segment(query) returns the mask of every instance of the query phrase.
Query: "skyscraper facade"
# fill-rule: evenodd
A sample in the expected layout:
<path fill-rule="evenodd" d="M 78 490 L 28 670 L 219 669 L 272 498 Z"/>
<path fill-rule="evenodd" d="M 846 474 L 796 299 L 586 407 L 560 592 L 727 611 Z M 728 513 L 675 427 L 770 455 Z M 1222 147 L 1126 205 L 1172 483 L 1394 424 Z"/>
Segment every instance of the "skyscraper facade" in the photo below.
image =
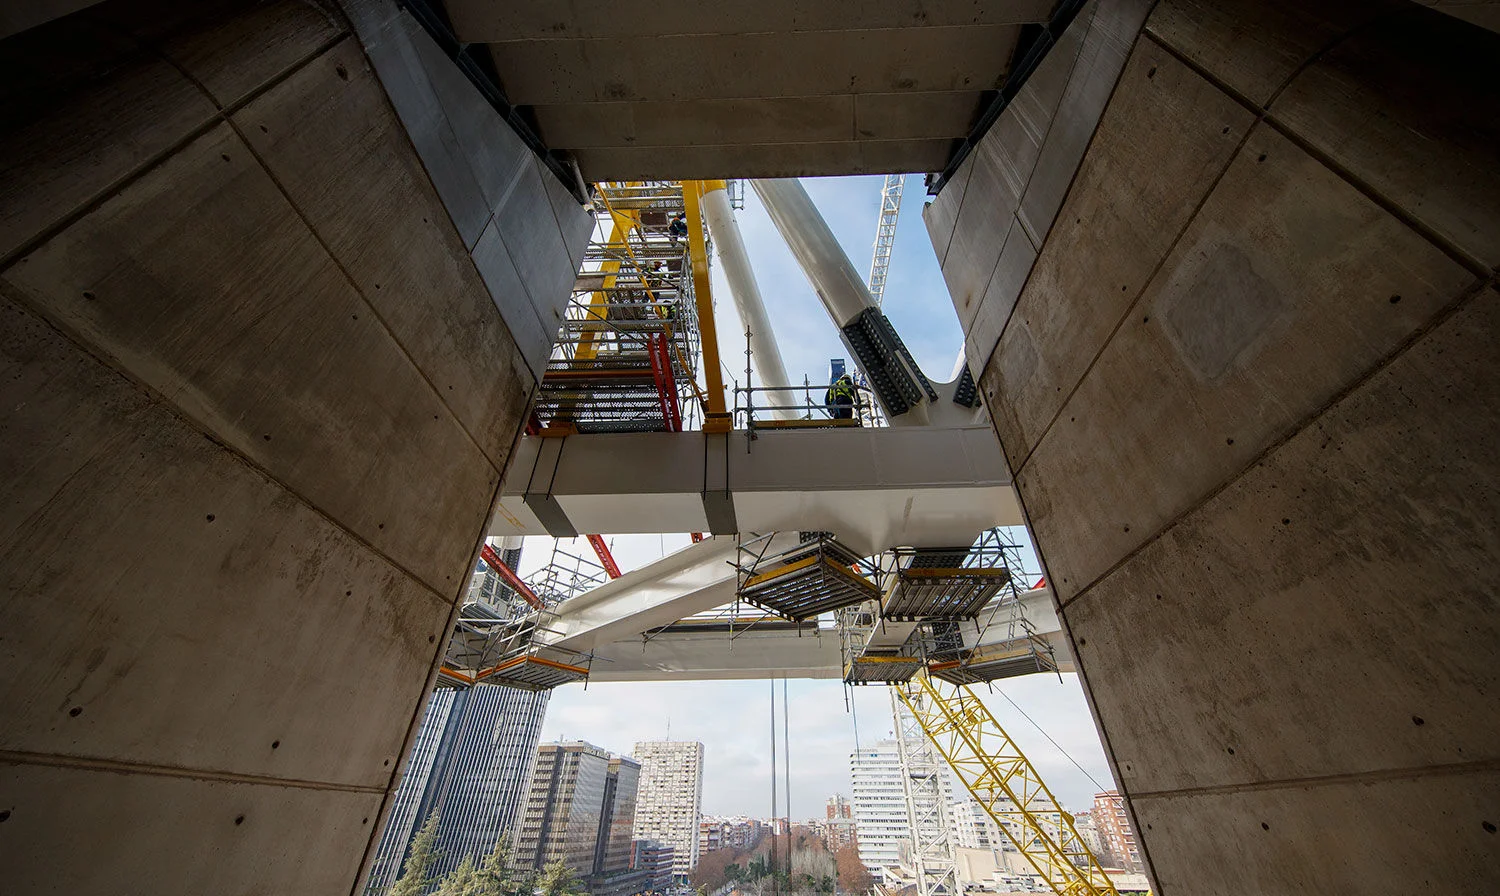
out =
<path fill-rule="evenodd" d="M 684 878 L 698 865 L 704 747 L 701 742 L 656 741 L 636 743 L 633 755 L 642 767 L 634 830 L 634 838 L 657 840 L 673 849 L 673 875 Z"/>
<path fill-rule="evenodd" d="M 391 811 L 377 848 L 365 892 L 372 895 L 384 893 L 397 879 L 410 842 L 419 824 L 417 813 L 431 776 L 440 743 L 445 732 L 456 692 L 444 689 L 436 691 L 431 695 L 410 756 L 395 794 Z"/>
<path fill-rule="evenodd" d="M 615 756 L 588 743 L 544 744 L 538 748 L 536 765 L 519 828 L 513 862 L 539 870 L 560 859 L 583 880 L 593 896 L 614 896 L 640 892 L 645 874 L 632 872 L 632 833 L 640 767 L 633 759 Z"/>
<path fill-rule="evenodd" d="M 469 855 L 479 862 L 492 851 L 502 835 L 515 825 L 533 766 L 549 693 L 483 685 L 462 691 L 440 690 L 432 694 L 412 755 L 394 800 L 391 819 L 381 839 L 365 894 L 372 896 L 383 894 L 398 877 L 413 834 L 434 810 L 440 818 L 437 847 L 441 854 L 428 873 L 444 876 Z"/>
<path fill-rule="evenodd" d="M 909 842 L 910 834 L 899 754 L 895 740 L 884 740 L 850 754 L 853 808 L 856 830 L 856 840 L 861 861 L 870 869 L 890 868 L 901 863 L 903 847 Z"/>

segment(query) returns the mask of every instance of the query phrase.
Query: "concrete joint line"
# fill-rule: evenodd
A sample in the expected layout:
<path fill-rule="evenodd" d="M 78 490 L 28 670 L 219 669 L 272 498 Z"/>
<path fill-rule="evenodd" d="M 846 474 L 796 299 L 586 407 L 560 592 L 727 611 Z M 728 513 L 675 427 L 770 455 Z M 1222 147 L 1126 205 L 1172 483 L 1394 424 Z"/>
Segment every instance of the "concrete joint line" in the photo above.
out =
<path fill-rule="evenodd" d="M 1240 480 L 1251 470 L 1310 427 L 1320 418 L 1396 361 L 1412 347 L 1486 291 L 1500 283 L 1500 275 L 1492 273 L 1486 277 L 1473 282 L 1425 323 L 1335 393 L 1325 402 L 1294 422 L 1279 436 L 1223 481 L 1147 537 L 1139 546 L 1129 552 L 1066 600 L 1059 599 L 1059 609 L 1064 610 L 1090 593 L 1098 585 L 1188 518 L 1210 503 L 1221 493 Z"/>
<path fill-rule="evenodd" d="M 485 460 L 498 478 L 501 473 L 496 461 L 457 415 L 444 394 L 425 369 L 417 361 L 386 319 L 368 298 L 353 276 L 285 186 L 232 118 L 226 117 L 226 122 L 246 150 L 269 179 L 308 232 L 338 270 L 347 284 L 411 367 L 428 386 L 449 416 Z"/>
<path fill-rule="evenodd" d="M 1056 424 L 1126 322 L 1134 316 L 1138 305 L 1176 250 L 1182 238 L 1190 228 L 1254 132 L 1258 118 L 1246 130 L 1235 147 L 1230 151 L 1216 174 L 1146 277 L 1113 327 L 1101 342 L 1078 379 L 1068 390 L 1065 396 L 1013 473 L 1013 479 L 1018 480 L 1029 462 Z M 1007 322 L 1007 328 L 1016 315 L 1014 308 Z"/>
<path fill-rule="evenodd" d="M 0 281 L 0 293 L 44 322 L 82 352 L 143 392 L 157 405 L 268 481 L 275 484 L 357 543 L 399 571 L 418 586 L 446 602 L 446 598 L 412 570 L 388 555 L 312 501 L 280 480 L 268 469 L 242 454 L 181 409 L 160 391 L 119 366 L 117 360 L 91 343 L 72 328 L 58 321 L 22 293 Z M 230 120 L 229 116 L 337 45 L 349 33 L 345 31 L 325 42 L 306 58 L 284 71 L 278 79 L 268 82 L 191 130 L 181 139 L 148 160 L 9 253 L 0 263 L 0 276 L 19 258 L 34 250 L 88 214 L 220 124 L 228 124 L 264 171 L 265 166 Z M 202 85 L 166 57 L 160 57 L 207 95 Z M 285 190 L 275 182 L 285 198 Z"/>
<path fill-rule="evenodd" d="M 1220 795 L 1318 787 L 1335 786 L 1348 783 L 1363 784 L 1436 777 L 1443 777 L 1500 771 L 1500 758 L 1456 763 L 1441 763 L 1424 766 L 1281 779 L 1272 781 L 1219 785 L 1203 787 L 1134 792 L 1130 795 L 1131 799 L 1168 799 L 1178 797 Z"/>
<path fill-rule="evenodd" d="M 418 587 L 444 603 L 449 601 L 415 572 L 387 554 L 311 500 L 279 479 L 266 468 L 229 445 L 215 432 L 206 428 L 154 387 L 118 365 L 115 359 L 92 344 L 71 328 L 52 318 L 45 309 L 35 305 L 18 290 L 0 278 L 0 294 L 50 328 L 82 353 L 145 395 L 152 405 L 167 413 L 189 430 L 197 433 L 237 462 L 300 503 L 357 544 L 402 574 Z"/>
<path fill-rule="evenodd" d="M 373 794 L 383 794 L 385 790 L 379 787 L 283 778 L 173 766 L 6 750 L 0 750 L 0 764 L 41 766 L 87 770 L 114 773 L 179 778 L 225 783 L 236 783 L 310 790 Z"/>
<path fill-rule="evenodd" d="M 1019 312 L 1021 300 L 1024 295 L 1039 262 L 1042 251 L 1046 249 L 1046 237 L 1050 232 L 1062 210 L 1066 205 L 1076 183 L 1079 172 L 1087 161 L 1090 152 L 1097 137 L 1098 132 L 1119 88 L 1119 84 L 1124 71 L 1140 42 L 1142 35 L 1147 34 L 1144 23 L 1149 21 L 1150 14 L 1155 8 L 1155 0 L 1152 0 L 1151 8 L 1147 10 L 1142 26 L 1137 32 L 1131 43 L 1130 49 L 1124 54 L 1124 60 L 1106 99 L 1098 120 L 1094 124 L 1093 128 L 1086 143 L 1078 165 L 1070 176 L 1068 187 L 1064 192 L 1057 211 L 1053 216 L 1052 222 L 1048 228 L 1048 232 L 1039 243 L 1032 243 L 1037 250 L 1037 256 L 1022 283 L 1015 302 L 1012 307 L 996 338 L 995 343 L 989 354 L 983 361 L 980 367 L 980 375 L 988 367 L 998 353 L 1006 333 Z M 1056 113 L 1054 113 L 1053 121 L 1049 121 L 1046 133 L 1042 137 L 1042 142 L 1039 147 L 1037 159 L 1032 166 L 1032 173 L 1040 162 L 1041 152 L 1045 147 L 1046 135 L 1050 134 L 1052 125 L 1056 118 Z M 1022 461 L 1011 470 L 1013 481 L 1017 479 L 1022 469 L 1030 458 L 1032 452 L 1028 451 Z M 1017 202 L 1017 213 L 1024 202 L 1026 194 L 1029 190 L 1031 183 L 1031 179 L 1028 175 L 1027 184 Z M 1030 241 L 1030 236 L 1025 227 L 1013 213 L 1012 231 L 1018 224 L 1023 231 L 1023 235 Z M 1087 25 L 1092 28 L 1094 21 L 1098 16 L 1098 8 L 1097 6 Z M 981 401 L 983 401 L 983 391 L 978 389 L 978 383 L 976 378 L 976 389 L 980 395 Z M 1045 429 L 1042 434 L 1037 440 L 1038 445 L 1046 433 Z M 1048 431 L 1057 417 L 1054 416 L 1053 420 L 1048 422 Z M 1079 56 L 1082 52 L 1083 41 L 1080 41 L 1079 50 Z M 955 231 L 956 233 L 957 216 L 955 214 Z M 998 269 L 999 258 L 997 256 L 996 269 Z M 996 431 L 998 439 L 998 425 L 996 425 Z M 991 413 L 992 421 L 996 415 Z M 1062 92 L 1066 93 L 1066 84 Z M 1069 83 L 1071 83 L 1072 75 L 1070 74 Z M 1068 398 L 1071 399 L 1072 393 L 1070 392 Z M 1076 71 L 1076 57 L 1075 55 L 1075 73 Z M 994 275 L 992 269 L 991 280 Z M 1061 104 L 1061 97 L 1059 103 L 1059 109 Z M 1146 283 L 1150 282 L 1149 277 Z M 1007 467 L 1009 463 L 1007 458 Z"/>
<path fill-rule="evenodd" d="M 187 131 L 178 139 L 102 188 L 93 196 L 89 197 L 7 253 L 0 257 L 0 271 L 8 267 L 18 259 L 33 251 L 119 193 L 124 189 L 221 123 L 227 123 L 227 118 L 329 50 L 350 33 L 343 29 L 335 36 L 321 44 L 307 56 L 226 107 L 222 106 L 212 97 L 198 80 L 190 75 L 154 45 L 144 45 L 145 52 L 140 56 L 153 56 L 178 72 L 213 104 L 217 112 Z"/>

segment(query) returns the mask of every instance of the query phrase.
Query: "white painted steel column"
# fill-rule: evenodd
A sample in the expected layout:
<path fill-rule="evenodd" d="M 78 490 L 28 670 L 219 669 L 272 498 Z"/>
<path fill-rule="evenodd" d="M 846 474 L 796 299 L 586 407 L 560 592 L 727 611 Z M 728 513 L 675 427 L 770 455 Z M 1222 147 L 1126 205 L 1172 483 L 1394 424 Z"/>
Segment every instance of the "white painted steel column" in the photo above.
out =
<path fill-rule="evenodd" d="M 841 329 L 849 324 L 867 307 L 875 305 L 868 289 L 798 180 L 794 179 L 750 180 L 779 232 L 788 245 L 835 324 Z"/>
<path fill-rule="evenodd" d="M 791 387 L 782 359 L 726 189 L 715 189 L 703 194 L 701 200 L 705 220 L 719 255 L 742 326 L 742 331 L 749 329 L 753 364 L 763 387 Z M 786 406 L 798 404 L 799 398 L 789 390 L 759 393 L 756 398 L 756 404 Z M 778 420 L 800 417 L 794 409 L 771 412 Z"/>

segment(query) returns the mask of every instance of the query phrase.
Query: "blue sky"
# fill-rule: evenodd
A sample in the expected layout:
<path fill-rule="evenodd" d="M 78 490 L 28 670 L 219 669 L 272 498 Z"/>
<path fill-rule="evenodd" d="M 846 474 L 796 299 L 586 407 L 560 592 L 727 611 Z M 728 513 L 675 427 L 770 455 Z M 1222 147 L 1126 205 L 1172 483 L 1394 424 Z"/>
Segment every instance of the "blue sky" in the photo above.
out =
<path fill-rule="evenodd" d="M 920 216 L 926 197 L 921 175 L 908 176 L 882 307 L 925 372 L 934 381 L 947 381 L 963 336 Z M 805 373 L 813 382 L 826 381 L 828 359 L 847 355 L 836 329 L 762 207 L 754 191 L 746 185 L 745 207 L 736 214 L 790 378 L 798 382 Z M 801 181 L 861 277 L 868 275 L 878 215 L 883 177 L 806 178 Z M 721 357 L 732 375 L 743 381 L 745 342 L 722 272 L 716 260 L 713 270 Z"/>
<path fill-rule="evenodd" d="M 543 733 L 544 740 L 583 739 L 618 753 L 628 753 L 636 741 L 671 737 L 705 742 L 705 811 L 711 814 L 770 815 L 769 682 L 751 681 L 569 685 L 554 692 Z M 1005 697 L 995 694 L 985 701 L 1068 808 L 1089 808 L 1095 791 L 1113 787 L 1100 742 L 1076 675 L 1034 675 L 1005 682 Z M 850 708 L 840 681 L 790 681 L 792 816 L 820 816 L 827 795 L 850 792 L 848 755 L 856 746 L 886 737 L 892 726 L 889 698 L 885 688 L 854 689 Z M 920 216 L 926 195 L 920 175 L 907 178 L 883 307 L 923 370 L 937 382 L 948 379 L 963 336 Z M 747 186 L 746 207 L 736 213 L 790 378 L 826 382 L 828 359 L 846 355 L 835 328 L 753 192 Z M 882 177 L 803 179 L 806 188 L 861 276 L 868 272 L 878 214 Z M 713 277 L 722 356 L 730 375 L 743 379 L 744 338 L 717 261 Z M 614 554 L 624 569 L 636 568 L 688 543 L 684 535 L 610 536 Z M 548 562 L 551 539 L 528 539 L 522 575 Z M 1046 736 L 1056 740 L 1086 771 L 1076 767 Z M 1045 736 L 1023 716 L 1022 711 L 1046 730 Z M 588 554 L 581 539 L 571 550 Z M 1039 568 L 1027 550 L 1029 570 Z"/>

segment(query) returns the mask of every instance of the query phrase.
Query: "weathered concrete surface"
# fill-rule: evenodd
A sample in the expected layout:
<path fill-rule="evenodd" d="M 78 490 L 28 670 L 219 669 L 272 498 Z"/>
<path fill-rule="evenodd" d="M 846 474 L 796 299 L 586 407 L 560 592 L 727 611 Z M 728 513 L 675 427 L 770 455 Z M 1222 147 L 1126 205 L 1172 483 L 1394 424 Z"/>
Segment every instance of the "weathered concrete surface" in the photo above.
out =
<path fill-rule="evenodd" d="M 481 199 L 479 226 L 506 232 L 517 292 L 494 296 L 454 214 L 342 14 L 325 4 L 283 1 L 189 9 L 111 2 L 0 44 L 7 117 L 0 150 L 0 470 L 0 859 L 9 892 L 351 893 L 375 834 L 534 387 L 533 365 L 547 353 L 538 309 L 566 300 L 587 216 L 529 155 L 507 155 L 509 180 Z M 440 119 L 448 134 L 493 134 L 494 110 L 454 101 Z M 534 332 L 523 350 L 507 323 L 524 312 Z M 455 140 L 478 168 L 495 145 Z"/>
<path fill-rule="evenodd" d="M 1159 894 L 1491 892 L 1500 886 L 1492 806 L 1500 796 L 1499 684 L 1500 430 L 1500 294 L 1493 285 L 1500 231 L 1499 38 L 1411 4 L 1161 1 L 1140 36 L 1018 298 L 968 312 L 969 348 L 985 365 L 980 381 L 1066 622 L 1121 787 L 1128 795 Z M 940 195 L 926 217 L 960 313 L 993 282 L 1019 222 L 969 214 L 988 234 L 961 234 L 973 198 L 1017 192 L 986 187 L 976 167 L 956 200 Z"/>
<path fill-rule="evenodd" d="M 1143 1 L 1086 6 L 939 196 L 924 207 L 924 219 L 966 335 L 965 348 L 971 370 L 984 370 L 1054 221 L 1068 185 L 1087 146 L 1150 4 Z M 1139 166 L 1150 167 L 1155 160 L 1140 159 Z M 1140 114 L 1154 116 L 1157 110 L 1141 109 Z"/>
<path fill-rule="evenodd" d="M 1025 0 L 979 5 L 965 2 L 879 3 L 774 0 L 746 8 L 673 0 L 611 4 L 570 3 L 535 6 L 486 0 L 453 0 L 446 5 L 461 41 L 488 44 L 507 99 L 532 114 L 548 146 L 572 153 L 589 180 L 737 176 L 769 177 L 870 172 L 941 170 L 956 139 L 964 137 L 1005 76 L 1023 24 L 1046 22 L 1053 3 Z"/>

